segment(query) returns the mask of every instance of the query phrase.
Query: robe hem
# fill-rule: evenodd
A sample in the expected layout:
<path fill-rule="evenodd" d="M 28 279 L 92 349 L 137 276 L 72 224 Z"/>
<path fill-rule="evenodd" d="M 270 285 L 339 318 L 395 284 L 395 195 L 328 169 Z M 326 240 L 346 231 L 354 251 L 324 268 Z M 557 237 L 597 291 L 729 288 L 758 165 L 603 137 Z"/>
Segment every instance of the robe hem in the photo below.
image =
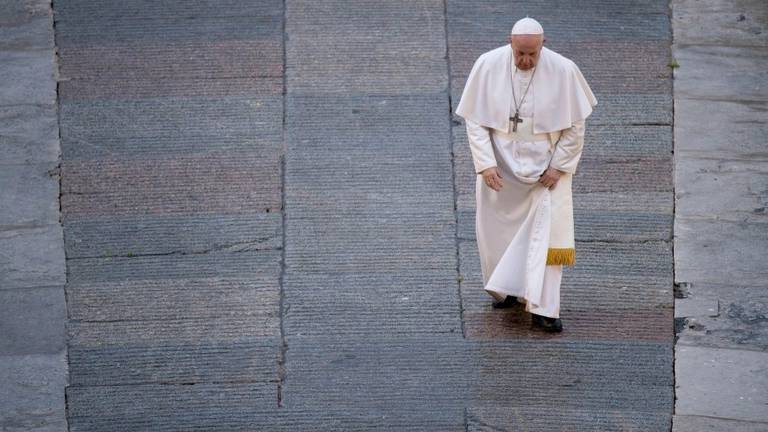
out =
<path fill-rule="evenodd" d="M 546 265 L 571 265 L 571 266 L 575 264 L 575 248 L 548 248 Z"/>

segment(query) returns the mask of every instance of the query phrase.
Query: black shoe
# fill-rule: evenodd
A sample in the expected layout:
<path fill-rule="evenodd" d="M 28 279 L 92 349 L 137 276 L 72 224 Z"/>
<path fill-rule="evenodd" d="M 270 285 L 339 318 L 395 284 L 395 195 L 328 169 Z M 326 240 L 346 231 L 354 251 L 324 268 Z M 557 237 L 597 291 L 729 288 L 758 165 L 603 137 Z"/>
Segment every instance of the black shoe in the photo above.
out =
<path fill-rule="evenodd" d="M 505 299 L 501 301 L 497 301 L 492 303 L 493 308 L 508 308 L 516 306 L 518 304 L 517 299 L 516 297 L 507 295 Z"/>
<path fill-rule="evenodd" d="M 562 332 L 562 323 L 560 318 L 552 318 L 536 314 L 532 314 L 532 324 L 539 327 L 548 332 Z"/>

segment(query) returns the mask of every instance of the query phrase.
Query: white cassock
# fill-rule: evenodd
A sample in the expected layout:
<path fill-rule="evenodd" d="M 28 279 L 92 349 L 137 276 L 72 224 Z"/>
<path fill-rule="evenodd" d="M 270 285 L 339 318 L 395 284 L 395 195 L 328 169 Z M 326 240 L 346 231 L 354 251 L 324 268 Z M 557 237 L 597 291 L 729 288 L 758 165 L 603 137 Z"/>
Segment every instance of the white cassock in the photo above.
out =
<path fill-rule="evenodd" d="M 576 108 L 566 115 L 567 128 L 534 132 L 541 111 L 536 109 L 536 103 L 547 104 L 547 99 L 540 94 L 547 91 L 541 83 L 551 84 L 558 72 L 556 60 L 551 51 L 540 56 L 535 79 L 544 69 L 546 77 L 542 80 L 535 80 L 519 108 L 522 121 L 514 132 L 508 113 L 515 113 L 515 107 L 511 94 L 511 84 L 519 102 L 532 78 L 534 72 L 518 70 L 510 80 L 512 67 L 504 75 L 510 81 L 508 107 L 496 110 L 504 112 L 506 127 L 495 128 L 490 125 L 494 119 L 482 118 L 493 110 L 472 116 L 471 109 L 459 107 L 456 114 L 464 115 L 476 176 L 476 235 L 485 290 L 499 301 L 509 294 L 525 301 L 527 311 L 556 319 L 560 313 L 560 288 L 563 264 L 572 265 L 575 260 L 572 212 L 571 181 L 582 152 L 586 113 Z M 495 165 L 502 176 L 502 188 L 498 193 L 485 184 L 480 172 Z M 552 190 L 537 182 L 549 165 L 565 172 Z M 473 83 L 474 88 L 470 88 L 471 73 L 462 100 L 483 99 L 473 95 L 482 84 Z M 512 61 L 511 48 L 507 54 L 503 47 L 490 52 Z M 584 95 L 591 110 L 593 96 L 587 87 Z M 563 120 L 548 118 L 544 123 L 563 125 Z M 472 72 L 489 72 L 476 64 Z"/>

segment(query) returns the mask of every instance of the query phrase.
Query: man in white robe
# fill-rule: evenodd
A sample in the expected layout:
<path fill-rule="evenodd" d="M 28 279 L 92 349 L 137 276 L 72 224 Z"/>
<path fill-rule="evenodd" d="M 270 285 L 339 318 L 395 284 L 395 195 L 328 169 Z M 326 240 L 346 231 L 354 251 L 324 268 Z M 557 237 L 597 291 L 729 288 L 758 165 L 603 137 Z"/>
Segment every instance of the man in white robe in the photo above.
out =
<path fill-rule="evenodd" d="M 544 38 L 542 26 L 529 17 L 515 23 L 508 44 L 485 53 L 476 60 L 455 113 L 464 117 L 476 175 L 476 233 L 485 290 L 496 299 L 493 307 L 509 307 L 521 301 L 532 315 L 532 323 L 548 331 L 561 331 L 560 308 L 560 288 L 563 266 L 575 264 L 571 181 L 582 152 L 585 122 L 597 101 L 575 63 L 543 46 Z"/>

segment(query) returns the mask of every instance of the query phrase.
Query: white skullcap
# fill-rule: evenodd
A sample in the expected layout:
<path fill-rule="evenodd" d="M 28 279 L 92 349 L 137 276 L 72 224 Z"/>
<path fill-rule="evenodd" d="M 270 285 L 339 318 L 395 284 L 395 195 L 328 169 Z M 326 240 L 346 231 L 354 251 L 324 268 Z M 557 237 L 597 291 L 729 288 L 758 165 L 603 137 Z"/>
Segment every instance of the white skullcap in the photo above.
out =
<path fill-rule="evenodd" d="M 534 34 L 543 34 L 543 29 L 539 22 L 534 19 L 529 17 L 525 17 L 517 21 L 513 27 L 511 31 L 511 35 Z"/>

